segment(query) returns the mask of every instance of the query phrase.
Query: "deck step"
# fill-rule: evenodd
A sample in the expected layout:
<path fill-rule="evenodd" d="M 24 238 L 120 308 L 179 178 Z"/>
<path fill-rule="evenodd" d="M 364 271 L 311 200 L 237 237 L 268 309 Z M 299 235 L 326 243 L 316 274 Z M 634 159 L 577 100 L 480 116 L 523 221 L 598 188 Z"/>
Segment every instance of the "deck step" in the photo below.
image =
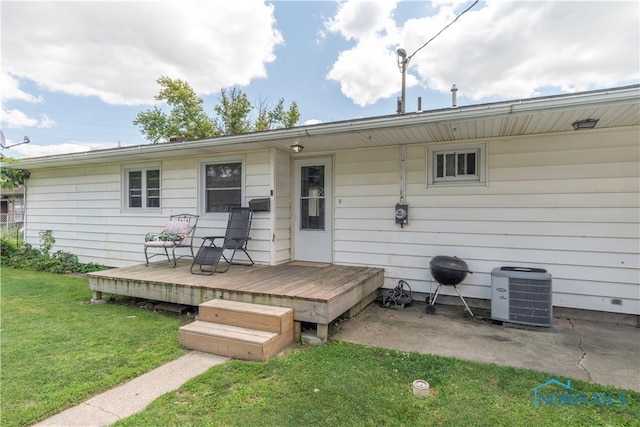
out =
<path fill-rule="evenodd" d="M 181 327 L 179 331 L 179 342 L 187 348 L 191 349 L 238 359 L 256 361 L 265 361 L 293 343 L 293 328 L 280 334 L 235 326 L 206 322 L 200 320 Z"/>
<path fill-rule="evenodd" d="M 199 319 L 203 321 L 229 325 L 271 332 L 280 333 L 290 330 L 293 326 L 293 310 L 289 308 L 219 299 L 215 299 L 199 305 Z"/>
<path fill-rule="evenodd" d="M 255 361 L 265 361 L 293 343 L 294 339 L 294 332 L 293 309 L 273 306 L 218 299 L 199 304 L 199 320 L 179 328 L 179 342 L 187 348 L 239 359 Z"/>

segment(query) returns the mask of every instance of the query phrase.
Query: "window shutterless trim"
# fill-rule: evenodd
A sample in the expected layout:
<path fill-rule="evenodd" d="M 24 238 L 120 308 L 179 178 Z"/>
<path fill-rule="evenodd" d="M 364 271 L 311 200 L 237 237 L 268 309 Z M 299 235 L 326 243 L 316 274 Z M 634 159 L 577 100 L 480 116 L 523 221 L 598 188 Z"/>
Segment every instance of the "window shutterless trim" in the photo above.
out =
<path fill-rule="evenodd" d="M 427 186 L 444 186 L 451 185 L 455 186 L 470 185 L 482 185 L 486 184 L 487 151 L 485 142 L 476 144 L 468 144 L 431 146 L 427 147 L 426 160 Z"/>
<path fill-rule="evenodd" d="M 198 167 L 198 186 L 199 184 L 198 199 L 199 211 L 201 215 L 228 215 L 228 210 L 209 211 L 208 196 L 216 192 L 229 194 L 235 192 L 239 193 L 239 196 L 231 195 L 232 201 L 226 204 L 230 206 L 243 206 L 245 190 L 245 177 L 246 173 L 244 156 L 231 156 L 229 157 L 224 157 L 200 160 Z M 240 164 L 240 185 L 229 185 L 222 179 L 219 187 L 207 183 L 207 171 L 209 166 L 216 165 L 223 165 L 226 164 Z"/>
<path fill-rule="evenodd" d="M 161 190 L 162 182 L 161 169 L 159 164 L 151 164 L 153 165 L 133 166 L 123 167 L 121 172 L 122 180 L 122 209 L 128 211 L 159 211 L 162 205 L 161 196 L 162 192 Z M 137 188 L 131 188 L 131 182 L 132 174 L 138 174 L 137 178 L 140 180 L 139 184 Z M 137 201 L 136 206 L 131 206 L 133 198 Z"/>

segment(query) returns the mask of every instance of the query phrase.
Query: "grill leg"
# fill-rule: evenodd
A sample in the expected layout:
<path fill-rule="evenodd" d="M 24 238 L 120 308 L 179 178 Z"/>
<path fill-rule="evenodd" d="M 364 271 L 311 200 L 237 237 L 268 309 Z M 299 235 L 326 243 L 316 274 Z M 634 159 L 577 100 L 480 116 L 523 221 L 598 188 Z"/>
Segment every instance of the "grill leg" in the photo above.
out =
<path fill-rule="evenodd" d="M 467 304 L 465 300 L 458 290 L 456 285 L 453 286 L 466 308 L 466 309 L 473 318 L 474 316 L 470 308 Z"/>
<path fill-rule="evenodd" d="M 436 300 L 439 294 L 439 292 L 441 288 L 442 284 L 439 284 L 435 293 L 432 300 L 430 301 L 431 305 L 435 305 Z"/>

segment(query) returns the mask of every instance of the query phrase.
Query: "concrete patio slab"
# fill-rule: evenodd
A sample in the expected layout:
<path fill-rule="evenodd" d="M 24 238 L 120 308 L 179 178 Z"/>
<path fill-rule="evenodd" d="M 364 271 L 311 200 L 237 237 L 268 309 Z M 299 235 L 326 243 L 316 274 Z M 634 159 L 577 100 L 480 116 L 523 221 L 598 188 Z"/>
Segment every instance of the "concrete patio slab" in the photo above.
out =
<path fill-rule="evenodd" d="M 463 307 L 438 305 L 436 314 L 430 315 L 425 312 L 425 303 L 414 303 L 402 310 L 394 310 L 381 307 L 374 302 L 358 315 L 340 325 L 341 329 L 333 335 L 331 339 L 403 351 L 425 353 L 459 358 L 465 360 L 531 369 L 619 388 L 640 391 L 640 328 L 629 326 L 554 317 L 554 328 L 517 328 L 504 326 L 487 318 L 491 315 L 475 308 L 473 318 L 463 313 Z"/>

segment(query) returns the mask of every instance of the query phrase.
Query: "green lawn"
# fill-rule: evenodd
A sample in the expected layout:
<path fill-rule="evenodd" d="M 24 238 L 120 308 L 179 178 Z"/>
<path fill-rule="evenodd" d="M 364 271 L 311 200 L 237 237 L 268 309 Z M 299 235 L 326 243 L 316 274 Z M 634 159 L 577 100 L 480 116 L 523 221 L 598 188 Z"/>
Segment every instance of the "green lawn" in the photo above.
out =
<path fill-rule="evenodd" d="M 266 363 L 232 361 L 215 367 L 189 382 L 176 392 L 166 394 L 155 402 L 145 411 L 116 424 L 120 426 L 428 426 L 638 426 L 640 393 L 626 392 L 573 380 L 571 385 L 578 391 L 623 393 L 628 405 L 618 407 L 588 406 L 550 406 L 534 408 L 532 388 L 549 380 L 549 375 L 538 372 L 463 361 L 451 358 L 370 348 L 342 342 L 336 342 L 316 348 L 302 347 L 292 348 L 286 356 L 274 358 Z M 436 393 L 424 399 L 416 398 L 412 392 L 412 381 L 425 378 Z"/>
<path fill-rule="evenodd" d="M 3 427 L 29 425 L 85 400 L 89 397 L 148 371 L 182 355 L 184 351 L 177 342 L 177 330 L 182 323 L 179 318 L 150 312 L 137 307 L 112 304 L 91 305 L 87 279 L 53 274 L 11 269 L 2 267 L 0 300 L 1 326 L 1 412 L 0 423 Z"/>
<path fill-rule="evenodd" d="M 609 393 L 619 405 L 623 396 L 624 406 L 600 406 L 592 400 L 581 406 L 541 406 L 534 409 L 532 388 L 549 380 L 550 374 L 499 366 L 467 362 L 451 358 L 386 350 L 338 342 L 319 347 L 292 346 L 284 355 L 263 363 L 232 361 L 214 367 L 176 391 L 162 396 L 144 411 L 116 424 L 122 426 L 425 426 L 637 426 L 640 418 L 640 394 L 572 380 L 572 388 L 589 395 Z M 2 426 L 28 425 L 80 402 L 92 395 L 183 354 L 176 341 L 180 319 L 148 312 L 144 309 L 115 305 L 90 305 L 86 279 L 40 273 L 3 269 L 1 302 L 2 316 Z M 413 397 L 411 384 L 414 379 L 426 379 L 435 393 L 424 399 Z M 565 391 L 557 386 L 549 386 L 544 391 L 561 395 Z M 565 383 L 567 378 L 555 377 Z"/>

